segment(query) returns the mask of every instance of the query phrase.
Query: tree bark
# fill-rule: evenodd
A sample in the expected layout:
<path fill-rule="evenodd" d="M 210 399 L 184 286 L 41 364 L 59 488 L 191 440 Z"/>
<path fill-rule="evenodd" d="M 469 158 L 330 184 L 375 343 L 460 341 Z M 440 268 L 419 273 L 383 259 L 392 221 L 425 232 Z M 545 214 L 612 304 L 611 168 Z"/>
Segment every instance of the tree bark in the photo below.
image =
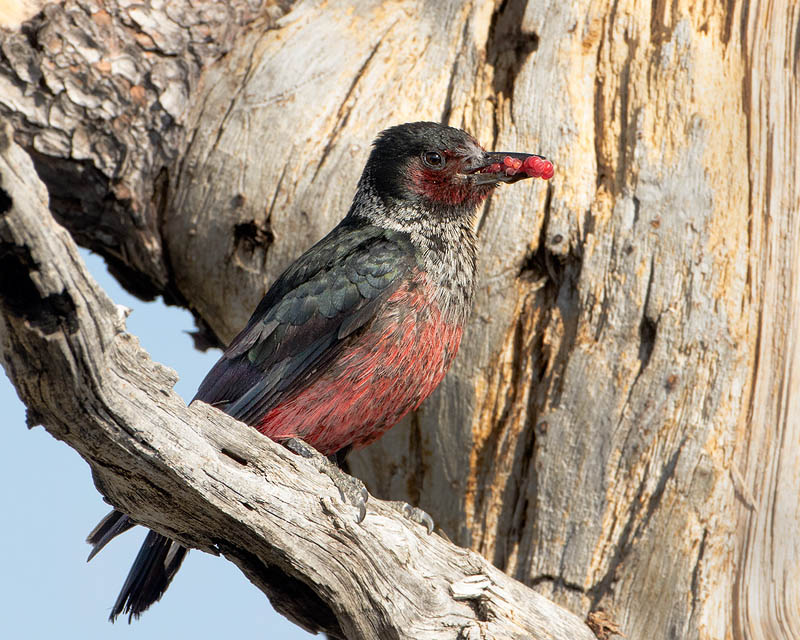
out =
<path fill-rule="evenodd" d="M 176 55 L 193 61 L 162 76 L 180 80 L 172 91 L 152 70 L 140 86 L 101 62 L 115 53 L 107 32 L 94 32 L 83 64 L 57 65 L 57 55 L 77 56 L 100 13 L 87 0 L 49 9 L 0 45 L 0 105 L 48 186 L 52 206 L 76 238 L 107 255 L 130 289 L 187 304 L 206 327 L 209 339 L 230 340 L 279 271 L 344 215 L 373 135 L 389 124 L 418 119 L 440 120 L 469 130 L 489 147 L 544 153 L 557 164 L 553 183 L 497 192 L 481 215 L 480 285 L 473 317 L 452 373 L 422 408 L 376 444 L 349 458 L 351 468 L 379 497 L 409 499 L 431 513 L 453 540 L 478 552 L 503 571 L 574 611 L 609 610 L 628 638 L 792 638 L 800 636 L 799 469 L 792 456 L 798 443 L 800 170 L 798 163 L 800 11 L 796 3 L 734 0 L 721 4 L 541 2 L 327 0 L 277 4 L 271 19 L 240 30 L 258 11 L 236 11 L 237 21 L 210 21 L 211 55 L 194 57 L 189 43 L 177 55 L 141 42 L 148 30 L 125 9 L 103 9 L 130 42 L 124 50 L 136 67 Z M 136 159 L 86 149 L 117 148 L 120 138 L 137 150 Z M 61 123 L 82 96 L 101 96 Z M 168 19 L 166 9 L 150 8 L 152 25 Z M 59 50 L 49 45 L 52 30 L 63 36 Z M 148 109 L 133 100 L 144 86 Z M 103 93 L 123 78 L 127 89 Z M 69 176 L 69 199 L 58 177 Z M 119 115 L 103 121 L 105 107 Z"/>
<path fill-rule="evenodd" d="M 268 28 L 290 3 L 277 0 L 255 0 L 227 3 L 204 0 L 97 2 L 93 0 L 69 0 L 51 4 L 15 30 L 2 34 L 0 65 L 0 103 L 4 117 L 15 127 L 15 138 L 32 154 L 38 174 L 47 182 L 53 211 L 81 243 L 105 256 L 111 269 L 128 290 L 148 300 L 161 293 L 170 302 L 182 302 L 170 281 L 170 261 L 164 253 L 159 192 L 165 171 L 187 144 L 186 107 L 197 91 L 202 70 L 229 51 L 244 27 Z"/>

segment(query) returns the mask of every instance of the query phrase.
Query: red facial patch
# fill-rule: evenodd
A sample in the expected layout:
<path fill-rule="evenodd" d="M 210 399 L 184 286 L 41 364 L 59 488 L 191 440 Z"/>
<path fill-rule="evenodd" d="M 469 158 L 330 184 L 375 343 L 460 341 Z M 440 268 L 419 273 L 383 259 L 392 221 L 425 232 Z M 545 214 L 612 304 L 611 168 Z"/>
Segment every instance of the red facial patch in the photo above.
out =
<path fill-rule="evenodd" d="M 419 163 L 412 164 L 410 174 L 413 190 L 427 197 L 432 201 L 451 206 L 467 204 L 478 204 L 488 196 L 491 190 L 481 186 L 469 185 L 458 172 L 460 161 L 449 154 L 445 154 L 449 160 L 447 166 L 439 170 L 427 168 Z"/>

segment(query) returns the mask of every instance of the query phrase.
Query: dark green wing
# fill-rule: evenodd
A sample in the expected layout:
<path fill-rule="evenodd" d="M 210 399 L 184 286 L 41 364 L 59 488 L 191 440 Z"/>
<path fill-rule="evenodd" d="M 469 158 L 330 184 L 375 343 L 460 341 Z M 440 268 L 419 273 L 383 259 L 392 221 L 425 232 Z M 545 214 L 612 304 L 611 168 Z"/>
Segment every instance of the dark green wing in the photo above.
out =
<path fill-rule="evenodd" d="M 257 423 L 286 396 L 314 381 L 326 365 L 337 357 L 352 335 L 368 324 L 391 294 L 402 284 L 411 278 L 417 265 L 414 249 L 407 235 L 369 226 L 343 222 L 290 266 L 265 295 L 245 328 L 234 340 L 200 385 L 196 399 L 215 405 L 236 418 L 251 424 Z"/>

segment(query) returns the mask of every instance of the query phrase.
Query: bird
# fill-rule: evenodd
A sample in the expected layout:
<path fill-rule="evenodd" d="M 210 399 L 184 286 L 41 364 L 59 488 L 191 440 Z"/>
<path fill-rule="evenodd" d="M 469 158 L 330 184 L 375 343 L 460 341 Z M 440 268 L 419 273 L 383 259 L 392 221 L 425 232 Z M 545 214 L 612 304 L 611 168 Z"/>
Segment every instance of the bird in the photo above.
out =
<path fill-rule="evenodd" d="M 410 411 L 415 410 L 440 383 L 456 355 L 471 308 L 476 278 L 478 209 L 498 185 L 532 177 L 552 178 L 552 163 L 536 154 L 485 151 L 473 136 L 459 129 L 433 122 L 412 122 L 385 129 L 374 141 L 349 211 L 334 229 L 292 263 L 271 286 L 245 325 L 203 380 L 193 401 L 206 402 L 279 442 L 303 443 L 336 460 L 376 440 Z M 155 531 L 149 531 L 110 613 L 110 621 L 127 612 L 129 623 L 162 597 L 189 549 Z M 89 561 L 112 539 L 137 524 L 130 517 L 115 509 L 86 538 L 93 547 Z"/>

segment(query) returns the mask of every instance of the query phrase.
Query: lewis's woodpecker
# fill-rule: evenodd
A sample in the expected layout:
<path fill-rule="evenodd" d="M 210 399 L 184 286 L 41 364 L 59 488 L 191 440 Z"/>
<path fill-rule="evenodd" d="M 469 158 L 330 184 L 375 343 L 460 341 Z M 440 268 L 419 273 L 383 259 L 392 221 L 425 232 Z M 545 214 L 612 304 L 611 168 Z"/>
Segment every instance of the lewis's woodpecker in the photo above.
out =
<path fill-rule="evenodd" d="M 202 382 L 195 399 L 209 403 L 278 441 L 299 438 L 328 457 L 372 443 L 410 411 L 417 408 L 442 379 L 456 355 L 473 296 L 476 261 L 476 214 L 478 207 L 499 183 L 511 183 L 526 177 L 552 177 L 553 166 L 539 155 L 486 152 L 472 136 L 460 130 L 427 121 L 394 126 L 377 137 L 347 215 L 330 233 L 300 257 L 273 284 L 249 320 Z M 123 611 L 136 618 L 162 596 L 188 549 L 152 530 L 145 540 L 109 617 L 113 621 Z M 113 510 L 88 537 L 93 556 L 114 537 L 135 525 L 128 516 Z"/>

